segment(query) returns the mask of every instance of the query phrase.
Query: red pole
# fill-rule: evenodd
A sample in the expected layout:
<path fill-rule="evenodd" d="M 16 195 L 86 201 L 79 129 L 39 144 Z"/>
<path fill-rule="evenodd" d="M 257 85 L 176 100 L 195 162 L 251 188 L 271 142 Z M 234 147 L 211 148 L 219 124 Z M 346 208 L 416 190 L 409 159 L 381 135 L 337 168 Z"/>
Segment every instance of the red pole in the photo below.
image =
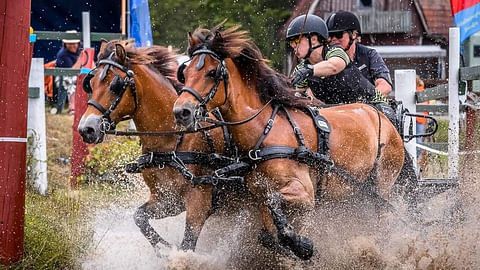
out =
<path fill-rule="evenodd" d="M 27 113 L 28 105 L 28 82 L 32 51 L 32 47 L 29 42 L 30 11 L 31 5 L 30 0 L 17 0 L 15 1 L 2 1 L 0 7 L 0 124 L 0 237 L 0 262 L 4 265 L 8 265 L 21 259 L 23 251 L 25 192 L 26 160 Z"/>
<path fill-rule="evenodd" d="M 82 85 L 83 79 L 87 74 L 79 74 L 77 78 L 77 82 L 75 94 L 75 106 L 73 128 L 72 156 L 71 161 L 71 178 L 70 183 L 71 187 L 77 187 L 77 179 L 84 171 L 84 160 L 88 153 L 88 149 L 77 129 L 81 118 L 87 108 L 88 96 L 84 90 Z M 89 69 L 93 68 L 94 49 L 89 48 L 84 50 L 81 55 L 82 59 L 82 71 L 84 68 Z"/>

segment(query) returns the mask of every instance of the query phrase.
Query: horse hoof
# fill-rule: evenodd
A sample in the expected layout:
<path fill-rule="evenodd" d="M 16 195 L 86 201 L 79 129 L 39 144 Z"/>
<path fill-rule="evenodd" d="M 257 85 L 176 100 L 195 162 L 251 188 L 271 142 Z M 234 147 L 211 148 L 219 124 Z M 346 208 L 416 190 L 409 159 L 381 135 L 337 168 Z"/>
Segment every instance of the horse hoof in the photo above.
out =
<path fill-rule="evenodd" d="M 294 255 L 289 249 L 279 244 L 273 236 L 273 235 L 266 231 L 262 229 L 259 235 L 258 236 L 258 240 L 262 246 L 269 250 L 273 252 L 278 253 L 284 256 L 291 257 L 295 256 Z"/>
<path fill-rule="evenodd" d="M 291 248 L 294 254 L 298 257 L 303 260 L 308 260 L 313 256 L 314 246 L 313 242 L 309 239 L 305 237 L 301 236 L 300 236 Z"/>

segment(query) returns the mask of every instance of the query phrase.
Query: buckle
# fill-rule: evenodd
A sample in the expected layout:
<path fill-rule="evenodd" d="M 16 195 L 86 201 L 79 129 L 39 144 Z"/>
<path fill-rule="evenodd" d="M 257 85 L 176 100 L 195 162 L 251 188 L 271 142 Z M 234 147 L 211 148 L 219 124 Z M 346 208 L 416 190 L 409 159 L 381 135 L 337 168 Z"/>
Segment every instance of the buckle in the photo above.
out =
<path fill-rule="evenodd" d="M 258 155 L 260 151 L 260 149 L 255 149 L 257 150 L 251 149 L 248 153 L 249 158 L 252 160 L 259 160 L 262 158 L 258 157 Z"/>

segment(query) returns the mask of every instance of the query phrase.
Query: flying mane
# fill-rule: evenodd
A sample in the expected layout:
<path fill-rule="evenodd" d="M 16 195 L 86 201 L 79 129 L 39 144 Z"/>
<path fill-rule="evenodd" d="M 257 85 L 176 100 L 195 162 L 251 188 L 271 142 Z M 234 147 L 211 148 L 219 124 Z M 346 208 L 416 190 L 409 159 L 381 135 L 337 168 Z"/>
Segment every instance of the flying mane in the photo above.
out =
<path fill-rule="evenodd" d="M 98 60 L 107 59 L 115 49 L 115 45 L 119 44 L 124 47 L 127 54 L 128 64 L 137 64 L 144 65 L 166 77 L 178 91 L 182 87 L 176 79 L 176 74 L 177 64 L 176 59 L 178 55 L 175 52 L 169 51 L 166 47 L 158 46 L 135 48 L 132 40 L 112 40 L 106 44 L 103 50 L 98 55 Z M 114 56 L 113 61 L 119 61 Z"/>
<path fill-rule="evenodd" d="M 210 30 L 199 28 L 192 34 L 192 38 L 197 41 L 193 47 L 190 45 L 187 51 L 190 57 L 194 51 L 203 47 L 213 51 L 222 58 L 231 58 L 241 73 L 245 81 L 254 81 L 261 97 L 264 103 L 271 99 L 286 106 L 297 107 L 302 107 L 306 105 L 316 105 L 316 102 L 298 98 L 295 94 L 296 90 L 290 85 L 288 78 L 284 75 L 274 70 L 267 64 L 268 60 L 264 59 L 260 50 L 248 35 L 248 31 L 240 30 L 240 25 L 229 28 L 225 30 L 221 30 L 223 22 Z"/>

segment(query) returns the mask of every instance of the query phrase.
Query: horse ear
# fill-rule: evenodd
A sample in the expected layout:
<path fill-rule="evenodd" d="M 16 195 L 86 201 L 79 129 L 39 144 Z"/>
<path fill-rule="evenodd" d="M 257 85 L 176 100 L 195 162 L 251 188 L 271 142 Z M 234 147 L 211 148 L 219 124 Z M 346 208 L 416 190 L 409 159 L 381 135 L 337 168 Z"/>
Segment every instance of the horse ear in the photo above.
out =
<path fill-rule="evenodd" d="M 191 47 L 195 46 L 198 42 L 198 39 L 194 37 L 193 36 L 190 31 L 189 33 L 188 31 L 188 36 L 189 46 Z"/>
<path fill-rule="evenodd" d="M 97 59 L 100 59 L 100 56 L 102 56 L 106 46 L 108 42 L 108 40 L 102 38 L 101 41 L 100 47 L 99 51 L 97 55 Z"/>
<path fill-rule="evenodd" d="M 117 60 L 120 64 L 124 65 L 126 62 L 126 57 L 127 59 L 125 48 L 120 44 L 115 44 L 115 54 L 117 58 Z"/>
<path fill-rule="evenodd" d="M 217 30 L 215 33 L 215 35 L 214 39 L 217 40 L 222 40 L 222 36 L 220 31 Z"/>

